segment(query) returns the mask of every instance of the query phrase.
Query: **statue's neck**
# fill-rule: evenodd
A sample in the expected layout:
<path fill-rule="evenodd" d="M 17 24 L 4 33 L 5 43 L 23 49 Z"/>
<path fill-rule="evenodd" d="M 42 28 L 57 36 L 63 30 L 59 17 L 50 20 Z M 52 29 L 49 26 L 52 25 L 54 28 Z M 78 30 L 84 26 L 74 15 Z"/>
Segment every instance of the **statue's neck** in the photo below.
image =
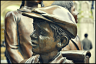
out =
<path fill-rule="evenodd" d="M 38 3 L 30 1 L 25 1 L 25 2 L 24 6 L 36 8 L 38 7 Z"/>
<path fill-rule="evenodd" d="M 57 51 L 53 51 L 53 52 L 45 54 L 41 54 L 43 55 L 40 54 L 40 60 L 42 63 L 48 63 L 55 59 L 55 56 L 56 58 L 59 54 L 59 52 Z"/>
<path fill-rule="evenodd" d="M 20 9 L 22 11 L 31 12 L 32 9 L 37 8 L 38 8 L 38 3 L 34 3 L 36 2 L 32 3 L 34 2 L 25 1 L 24 7 L 23 5 Z"/>

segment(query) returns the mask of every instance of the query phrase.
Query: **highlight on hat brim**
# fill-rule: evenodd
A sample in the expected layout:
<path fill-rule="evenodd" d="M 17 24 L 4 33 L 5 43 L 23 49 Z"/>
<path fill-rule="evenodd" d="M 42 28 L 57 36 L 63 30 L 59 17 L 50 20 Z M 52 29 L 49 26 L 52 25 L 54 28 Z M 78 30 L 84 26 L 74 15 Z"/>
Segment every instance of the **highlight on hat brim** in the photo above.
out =
<path fill-rule="evenodd" d="M 45 20 L 52 22 L 51 20 L 47 19 L 41 15 L 39 14 L 26 12 L 23 12 L 22 15 L 32 18 L 37 18 Z"/>
<path fill-rule="evenodd" d="M 42 16 L 42 14 L 38 14 L 33 12 L 30 13 L 29 12 L 24 12 L 24 13 L 22 13 L 22 15 L 32 18 L 42 19 L 53 23 L 57 23 L 59 26 L 63 27 L 63 29 L 64 29 L 66 30 L 69 31 L 70 35 L 69 35 L 71 38 L 75 38 L 77 34 L 77 28 L 75 24 L 72 23 L 68 23 L 69 22 L 64 21 L 57 18 L 55 18 L 51 16 L 45 15 Z M 70 29 L 70 27 L 74 29 Z M 73 31 L 70 33 L 70 31 Z M 48 19 L 47 18 L 48 18 Z M 74 32 L 74 33 L 73 33 Z"/>

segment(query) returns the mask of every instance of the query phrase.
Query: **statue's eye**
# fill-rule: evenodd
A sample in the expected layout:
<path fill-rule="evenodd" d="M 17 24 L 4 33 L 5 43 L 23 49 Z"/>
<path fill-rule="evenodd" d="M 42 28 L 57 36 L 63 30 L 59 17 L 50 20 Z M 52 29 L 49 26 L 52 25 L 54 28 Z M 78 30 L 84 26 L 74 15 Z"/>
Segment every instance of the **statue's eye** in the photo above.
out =
<path fill-rule="evenodd" d="M 40 35 L 43 35 L 43 31 L 41 30 L 39 31 Z"/>
<path fill-rule="evenodd" d="M 39 30 L 39 35 L 47 36 L 48 34 L 48 32 L 42 29 Z"/>
<path fill-rule="evenodd" d="M 43 34 L 42 30 L 40 33 L 41 34 Z"/>

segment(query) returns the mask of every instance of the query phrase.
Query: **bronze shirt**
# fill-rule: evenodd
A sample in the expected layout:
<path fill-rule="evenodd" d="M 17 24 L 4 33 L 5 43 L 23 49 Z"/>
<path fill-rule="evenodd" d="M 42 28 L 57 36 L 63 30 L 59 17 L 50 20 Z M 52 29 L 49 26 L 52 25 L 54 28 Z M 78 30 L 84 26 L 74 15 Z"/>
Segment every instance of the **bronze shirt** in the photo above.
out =
<path fill-rule="evenodd" d="M 12 63 L 18 63 L 25 59 L 26 59 L 32 56 L 33 52 L 32 51 L 31 40 L 30 35 L 33 31 L 33 25 L 32 24 L 33 20 L 34 19 L 23 16 L 21 11 L 20 10 L 18 11 L 12 11 L 7 13 L 5 17 L 5 36 L 6 50 L 7 55 L 9 59 Z"/>
<path fill-rule="evenodd" d="M 66 57 L 63 57 L 61 53 L 60 53 L 58 54 L 54 57 L 54 58 L 49 61 L 49 63 L 72 63 L 73 64 L 73 61 L 71 60 L 66 59 Z M 30 57 L 26 62 L 25 60 L 25 64 L 28 63 L 42 63 L 42 62 L 39 55 L 37 55 Z"/>

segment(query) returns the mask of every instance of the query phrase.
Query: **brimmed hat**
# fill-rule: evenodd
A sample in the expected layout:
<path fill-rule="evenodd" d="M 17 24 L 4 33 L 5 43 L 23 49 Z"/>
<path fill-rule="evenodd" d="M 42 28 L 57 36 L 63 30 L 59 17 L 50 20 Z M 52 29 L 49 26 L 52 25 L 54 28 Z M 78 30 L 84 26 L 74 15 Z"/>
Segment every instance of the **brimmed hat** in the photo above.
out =
<path fill-rule="evenodd" d="M 71 13 L 66 9 L 60 6 L 54 5 L 52 6 L 45 7 L 39 8 L 37 8 L 33 9 L 31 13 L 27 12 L 22 13 L 22 15 L 27 16 L 31 18 L 40 19 L 46 20 L 46 21 L 54 23 L 60 26 L 61 27 L 63 27 L 61 28 L 67 31 L 69 36 L 71 37 L 69 38 L 75 38 L 75 37 L 77 34 L 77 28 L 75 20 Z"/>

